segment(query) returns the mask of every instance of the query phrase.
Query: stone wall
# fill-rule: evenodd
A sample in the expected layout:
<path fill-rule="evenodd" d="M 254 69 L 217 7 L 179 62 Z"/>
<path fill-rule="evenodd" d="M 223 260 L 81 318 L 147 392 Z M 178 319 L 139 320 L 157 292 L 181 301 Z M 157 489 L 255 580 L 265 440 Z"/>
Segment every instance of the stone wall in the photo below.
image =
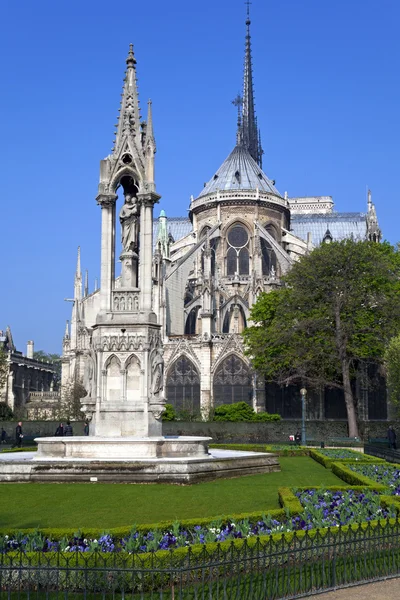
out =
<path fill-rule="evenodd" d="M 248 442 L 257 443 L 284 442 L 289 441 L 289 436 L 295 434 L 297 430 L 301 431 L 301 420 L 283 420 L 278 422 L 256 423 L 188 422 L 163 422 L 163 435 L 195 435 L 212 437 L 214 442 L 235 443 L 244 443 Z M 306 421 L 306 435 L 308 440 L 319 442 L 328 440 L 337 437 L 347 437 L 347 421 Z M 365 433 L 371 437 L 386 437 L 389 421 L 373 421 L 366 424 L 369 431 L 364 431 L 364 424 L 360 424 L 360 435 Z M 400 423 L 393 422 L 394 427 L 400 431 Z"/>
<path fill-rule="evenodd" d="M 228 443 L 264 443 L 289 441 L 289 436 L 295 434 L 296 430 L 301 431 L 301 420 L 283 420 L 278 422 L 256 423 L 202 422 L 163 422 L 163 435 L 190 435 L 211 437 L 215 443 L 219 442 Z M 347 421 L 306 421 L 306 428 L 307 439 L 318 442 L 337 437 L 347 437 Z M 23 421 L 23 431 L 25 436 L 33 436 L 38 437 L 53 436 L 59 423 L 55 421 Z M 372 421 L 365 424 L 369 431 L 364 431 L 364 424 L 359 425 L 361 436 L 365 433 L 373 438 L 386 437 L 388 425 L 392 423 L 400 436 L 400 422 L 392 421 Z M 8 436 L 14 438 L 17 422 L 7 421 L 0 424 L 6 431 Z M 83 435 L 84 422 L 72 422 L 75 435 Z"/>
<path fill-rule="evenodd" d="M 59 421 L 22 421 L 22 427 L 24 436 L 31 437 L 41 437 L 54 436 L 56 429 L 59 425 Z M 6 421 L 0 422 L 0 426 L 3 427 L 6 432 L 8 437 L 14 439 L 15 435 L 15 430 L 17 425 L 17 421 Z M 75 422 L 71 422 L 73 427 L 74 435 L 83 435 L 84 422 Z"/>

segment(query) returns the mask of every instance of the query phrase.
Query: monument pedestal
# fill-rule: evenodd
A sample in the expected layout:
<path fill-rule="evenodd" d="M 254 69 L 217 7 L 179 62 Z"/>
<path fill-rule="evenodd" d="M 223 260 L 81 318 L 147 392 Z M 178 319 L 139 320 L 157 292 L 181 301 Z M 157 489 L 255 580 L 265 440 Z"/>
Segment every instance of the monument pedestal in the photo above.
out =
<path fill-rule="evenodd" d="M 276 455 L 266 453 L 217 450 L 206 451 L 207 438 L 160 438 L 156 440 L 126 440 L 119 439 L 118 444 L 111 438 L 107 439 L 77 438 L 38 438 L 38 454 L 31 460 L 21 460 L 17 455 L 0 458 L 0 482 L 79 482 L 138 483 L 154 483 L 189 484 L 229 477 L 235 477 L 272 472 L 281 470 Z M 146 456 L 146 452 L 165 454 L 173 453 L 174 456 Z M 127 456 L 131 452 L 143 454 L 139 457 Z M 106 451 L 110 457 L 105 458 Z M 97 445 L 103 441 L 102 447 Z"/>

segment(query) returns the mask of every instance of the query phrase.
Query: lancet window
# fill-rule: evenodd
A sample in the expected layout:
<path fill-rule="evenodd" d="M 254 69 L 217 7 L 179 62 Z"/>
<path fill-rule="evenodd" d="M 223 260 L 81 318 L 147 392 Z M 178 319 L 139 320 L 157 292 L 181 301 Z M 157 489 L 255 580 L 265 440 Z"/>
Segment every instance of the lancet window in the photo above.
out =
<path fill-rule="evenodd" d="M 223 404 L 229 404 L 243 401 L 252 406 L 253 389 L 251 373 L 249 368 L 244 361 L 240 359 L 237 355 L 231 354 L 220 364 L 214 376 L 213 386 L 214 406 L 219 406 Z"/>
<path fill-rule="evenodd" d="M 172 404 L 176 411 L 183 411 L 193 415 L 200 415 L 200 378 L 199 373 L 195 365 L 185 356 L 180 356 L 174 363 L 168 373 L 166 384 L 166 399 L 169 404 Z"/>
<path fill-rule="evenodd" d="M 234 224 L 229 230 L 227 236 L 227 244 L 226 267 L 228 276 L 233 276 L 237 273 L 239 275 L 249 275 L 249 242 L 250 240 L 248 232 L 244 226 L 240 224 Z"/>

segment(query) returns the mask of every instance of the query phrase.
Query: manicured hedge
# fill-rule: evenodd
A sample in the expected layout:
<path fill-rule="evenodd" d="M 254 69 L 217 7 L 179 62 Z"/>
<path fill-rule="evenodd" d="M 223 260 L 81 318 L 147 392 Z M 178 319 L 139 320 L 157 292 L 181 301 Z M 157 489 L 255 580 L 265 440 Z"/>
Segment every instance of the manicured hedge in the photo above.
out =
<path fill-rule="evenodd" d="M 307 448 L 299 446 L 289 446 L 286 448 L 279 444 L 234 444 L 210 444 L 209 447 L 216 449 L 223 449 L 253 452 L 262 452 L 273 453 L 279 456 L 309 456 L 310 450 Z"/>
<path fill-rule="evenodd" d="M 380 463 L 385 462 L 383 459 L 377 458 L 358 452 L 354 452 L 354 458 L 336 458 L 330 457 L 322 453 L 317 450 L 311 449 L 309 454 L 311 458 L 312 458 L 321 464 L 326 468 L 330 468 L 334 462 L 339 462 L 343 464 L 357 462 L 367 462 Z"/>
<path fill-rule="evenodd" d="M 367 487 L 375 491 L 384 492 L 387 488 L 382 485 L 377 483 L 369 478 L 359 474 L 357 474 L 350 469 L 344 464 L 340 462 L 332 463 L 332 472 L 345 482 L 352 486 L 362 486 Z"/>
<path fill-rule="evenodd" d="M 253 521 L 261 520 L 265 515 L 269 515 L 277 520 L 282 519 L 285 515 L 284 509 L 274 509 L 261 512 L 239 513 L 235 514 L 219 516 L 211 518 L 201 518 L 195 519 L 179 520 L 179 524 L 184 528 L 188 528 L 196 526 L 207 526 L 219 521 L 223 523 L 230 521 L 234 522 L 246 519 Z M 10 537 L 22 531 L 31 534 L 39 530 L 44 536 L 51 539 L 73 538 L 78 529 L 64 528 L 46 528 L 10 529 L 0 528 L 0 535 L 9 535 Z M 152 530 L 159 530 L 166 531 L 172 529 L 174 522 L 170 521 L 163 521 L 150 524 L 143 524 L 135 526 L 137 531 L 146 533 Z M 107 532 L 114 537 L 122 538 L 130 534 L 132 527 L 130 526 L 107 529 Z M 104 533 L 104 529 L 88 528 L 82 528 L 81 532 L 86 538 L 95 539 Z"/>

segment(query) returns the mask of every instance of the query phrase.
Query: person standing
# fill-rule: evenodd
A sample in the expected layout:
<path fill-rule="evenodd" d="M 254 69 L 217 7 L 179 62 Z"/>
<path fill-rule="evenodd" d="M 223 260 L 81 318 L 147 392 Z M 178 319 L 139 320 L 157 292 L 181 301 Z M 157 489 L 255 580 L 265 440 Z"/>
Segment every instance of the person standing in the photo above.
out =
<path fill-rule="evenodd" d="M 6 432 L 2 426 L 1 431 L 1 444 L 5 444 L 6 443 L 6 439 L 7 435 Z"/>
<path fill-rule="evenodd" d="M 396 440 L 397 438 L 396 433 L 392 425 L 390 425 L 388 429 L 387 437 L 388 437 L 389 444 L 389 448 L 392 449 L 396 450 L 397 448 L 397 444 Z"/>
<path fill-rule="evenodd" d="M 71 425 L 70 421 L 67 421 L 66 425 L 64 429 L 64 436 L 73 436 L 73 429 Z"/>
<path fill-rule="evenodd" d="M 85 421 L 84 428 L 84 435 L 87 436 L 89 435 L 89 422 L 87 421 Z"/>
<path fill-rule="evenodd" d="M 56 430 L 55 435 L 56 436 L 64 436 L 64 428 L 63 423 L 60 423 Z"/>
<path fill-rule="evenodd" d="M 16 429 L 16 442 L 15 446 L 19 448 L 21 448 L 22 444 L 23 434 L 22 426 L 22 422 L 18 422 Z"/>

